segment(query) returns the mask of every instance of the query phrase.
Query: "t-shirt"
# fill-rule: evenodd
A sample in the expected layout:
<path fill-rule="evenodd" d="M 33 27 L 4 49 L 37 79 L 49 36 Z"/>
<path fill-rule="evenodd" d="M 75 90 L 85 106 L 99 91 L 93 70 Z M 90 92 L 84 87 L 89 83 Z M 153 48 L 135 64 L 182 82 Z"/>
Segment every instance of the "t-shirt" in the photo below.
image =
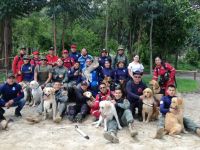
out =
<path fill-rule="evenodd" d="M 52 73 L 52 66 L 46 65 L 48 66 L 43 66 L 39 65 L 41 66 L 37 65 L 34 71 L 38 73 L 38 80 L 39 84 L 42 84 L 48 79 L 49 73 Z"/>
<path fill-rule="evenodd" d="M 128 65 L 128 69 L 129 69 L 133 72 L 138 71 L 143 72 L 144 68 L 142 64 L 138 63 L 137 64 L 133 62 L 132 62 Z"/>

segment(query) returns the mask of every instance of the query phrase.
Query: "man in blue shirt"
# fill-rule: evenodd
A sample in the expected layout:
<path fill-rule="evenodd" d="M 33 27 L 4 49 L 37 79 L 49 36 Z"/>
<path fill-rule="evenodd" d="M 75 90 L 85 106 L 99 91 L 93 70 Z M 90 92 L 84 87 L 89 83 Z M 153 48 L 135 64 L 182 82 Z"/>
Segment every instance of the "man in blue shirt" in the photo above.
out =
<path fill-rule="evenodd" d="M 9 73 L 7 77 L 7 80 L 5 84 L 1 85 L 0 90 L 0 96 L 1 94 L 0 103 L 0 121 L 3 120 L 5 120 L 5 117 L 3 115 L 5 112 L 6 111 L 2 108 L 5 107 L 8 109 L 11 107 L 13 107 L 17 106 L 17 108 L 15 110 L 15 116 L 18 117 L 22 116 L 20 112 L 25 104 L 25 100 L 22 98 L 24 98 L 24 94 L 22 90 L 22 88 L 19 84 L 15 82 L 15 78 L 14 74 L 10 73 Z"/>
<path fill-rule="evenodd" d="M 74 62 L 77 62 L 79 57 L 82 55 L 78 52 L 77 51 L 77 46 L 74 44 L 72 44 L 71 47 L 71 53 L 68 55 L 71 57 L 76 61 Z"/>
<path fill-rule="evenodd" d="M 167 91 L 168 89 L 168 94 L 167 96 L 163 96 L 161 99 L 160 104 L 160 110 L 161 114 L 159 118 L 159 120 L 158 129 L 155 137 L 154 138 L 160 139 L 162 138 L 164 134 L 163 135 L 164 131 L 164 127 L 165 117 L 166 113 L 170 111 L 169 109 L 171 104 L 171 101 L 173 97 L 176 97 L 176 89 L 174 85 L 169 85 Z M 184 116 L 183 121 L 185 128 L 196 133 L 199 137 L 200 135 L 200 126 L 199 126 L 193 122 L 190 118 L 185 117 Z"/>

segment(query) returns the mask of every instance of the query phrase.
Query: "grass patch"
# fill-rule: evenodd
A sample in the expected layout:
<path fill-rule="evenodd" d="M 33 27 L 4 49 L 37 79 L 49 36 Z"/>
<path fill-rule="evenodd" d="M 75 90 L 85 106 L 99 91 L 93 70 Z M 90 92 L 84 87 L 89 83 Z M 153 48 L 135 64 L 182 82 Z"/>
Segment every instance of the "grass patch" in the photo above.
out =
<path fill-rule="evenodd" d="M 197 91 L 200 87 L 198 81 L 190 79 L 176 78 L 177 84 L 177 90 L 182 93 L 185 92 L 192 92 Z M 149 82 L 152 78 L 152 77 L 151 75 L 144 75 L 143 77 L 143 81 L 147 84 L 147 87 Z"/>

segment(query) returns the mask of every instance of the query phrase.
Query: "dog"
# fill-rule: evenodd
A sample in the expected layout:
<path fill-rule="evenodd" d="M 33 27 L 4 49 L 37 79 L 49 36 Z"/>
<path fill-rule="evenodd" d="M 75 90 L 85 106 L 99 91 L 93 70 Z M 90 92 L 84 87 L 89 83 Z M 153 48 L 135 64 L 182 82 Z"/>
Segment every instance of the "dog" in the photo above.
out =
<path fill-rule="evenodd" d="M 115 106 L 114 105 L 111 101 L 105 100 L 103 101 L 101 101 L 99 105 L 100 107 L 100 113 L 101 113 L 98 121 L 97 121 L 92 124 L 96 124 L 96 127 L 99 127 L 101 124 L 102 123 L 104 122 L 104 131 L 107 131 L 108 130 L 107 125 L 107 123 L 108 121 L 113 119 L 114 116 L 117 122 L 118 128 L 118 129 L 122 129 L 121 125 L 120 125 L 118 117 Z"/>
<path fill-rule="evenodd" d="M 153 93 L 151 89 L 150 88 L 146 88 L 143 92 L 143 94 L 145 98 L 143 100 L 143 107 L 142 112 L 143 122 L 144 122 L 148 123 L 150 120 L 154 120 L 158 119 L 159 111 L 159 110 L 156 105 L 155 102 L 153 95 Z M 147 120 L 146 117 L 146 113 L 147 115 Z"/>
<path fill-rule="evenodd" d="M 40 104 L 42 100 L 42 98 L 43 92 L 41 87 L 40 87 L 38 82 L 36 81 L 31 81 L 30 84 L 31 92 L 32 96 L 32 100 L 31 104 L 33 107 Z"/>
<path fill-rule="evenodd" d="M 22 89 L 24 93 L 24 98 L 26 102 L 28 98 L 28 85 L 24 82 L 20 82 L 19 85 L 21 85 Z"/>
<path fill-rule="evenodd" d="M 55 89 L 51 87 L 45 87 L 43 90 L 44 93 L 43 98 L 43 111 L 44 117 L 43 115 L 43 120 L 46 120 L 47 116 L 48 113 L 49 115 L 52 111 L 53 116 L 53 120 L 55 120 L 56 119 L 57 105 L 55 98 Z"/>
<path fill-rule="evenodd" d="M 167 134 L 167 133 L 171 136 L 179 138 L 182 136 L 178 135 L 182 132 L 184 133 L 188 133 L 185 130 L 183 122 L 183 99 L 182 99 L 178 97 L 174 97 L 173 99 L 172 97 L 170 108 L 169 110 L 171 110 L 166 114 L 165 119 L 165 134 Z"/>
<path fill-rule="evenodd" d="M 155 99 L 158 106 L 159 106 L 161 98 L 162 98 L 163 94 L 161 94 L 161 89 L 158 82 L 155 80 L 151 80 L 149 83 L 149 85 L 153 92 L 153 95 Z"/>
<path fill-rule="evenodd" d="M 82 94 L 86 97 L 87 97 L 87 103 L 89 107 L 92 107 L 95 101 L 95 98 L 93 97 L 91 92 L 89 91 L 87 91 Z"/>

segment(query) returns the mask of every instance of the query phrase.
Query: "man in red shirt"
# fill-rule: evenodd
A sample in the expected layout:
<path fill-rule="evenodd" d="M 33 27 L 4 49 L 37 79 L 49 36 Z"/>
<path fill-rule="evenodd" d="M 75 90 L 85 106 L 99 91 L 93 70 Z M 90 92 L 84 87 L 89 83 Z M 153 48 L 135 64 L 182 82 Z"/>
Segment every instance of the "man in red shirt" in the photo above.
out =
<path fill-rule="evenodd" d="M 31 54 L 33 54 L 33 57 L 30 62 L 32 64 L 30 65 L 37 66 L 35 65 L 40 65 L 40 61 L 39 56 L 40 55 L 39 51 L 35 51 Z"/>
<path fill-rule="evenodd" d="M 54 53 L 54 48 L 52 47 L 50 47 L 49 52 L 50 53 L 46 55 L 47 61 L 48 61 L 47 64 L 52 66 L 52 67 L 56 66 L 56 63 L 58 59 L 58 55 L 57 57 Z"/>
<path fill-rule="evenodd" d="M 69 69 L 75 64 L 74 58 L 70 57 L 69 54 L 68 50 L 63 50 L 62 53 L 62 59 L 64 63 L 64 66 Z"/>
<path fill-rule="evenodd" d="M 19 55 L 16 55 L 14 58 L 12 65 L 12 70 L 15 76 L 18 83 L 22 81 L 22 74 L 20 70 L 22 65 L 23 65 L 23 56 L 26 54 L 25 49 L 26 48 L 21 48 L 20 52 L 19 50 Z"/>

